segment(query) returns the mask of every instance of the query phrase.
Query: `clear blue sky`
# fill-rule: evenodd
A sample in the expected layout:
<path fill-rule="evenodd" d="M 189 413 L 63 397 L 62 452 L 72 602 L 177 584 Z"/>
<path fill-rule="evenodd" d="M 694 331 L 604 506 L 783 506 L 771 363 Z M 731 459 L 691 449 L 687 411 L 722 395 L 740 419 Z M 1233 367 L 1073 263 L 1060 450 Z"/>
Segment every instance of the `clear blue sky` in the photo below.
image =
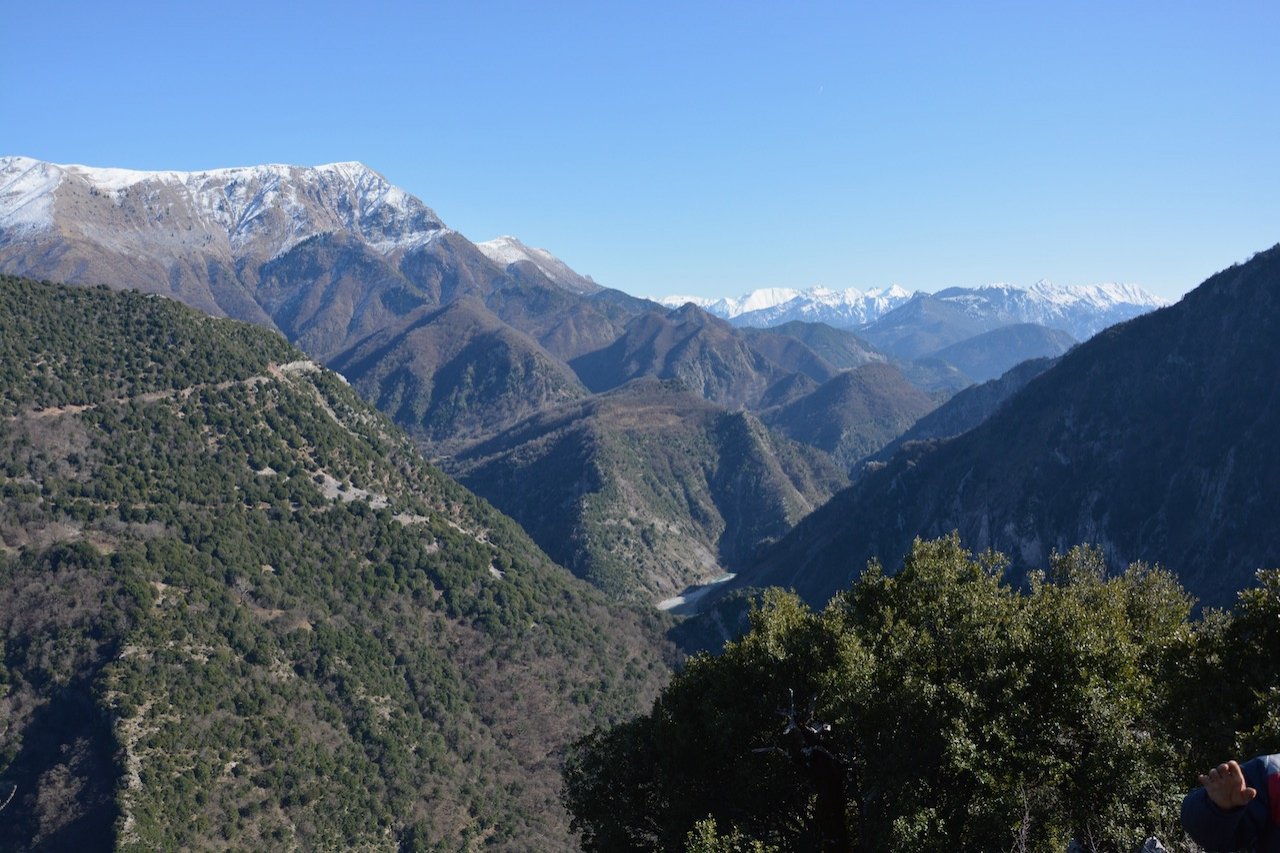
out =
<path fill-rule="evenodd" d="M 182 170 L 274 162 L 363 161 L 434 208 L 448 224 L 477 241 L 508 233 L 549 250 L 602 283 L 640 294 L 734 295 L 763 286 L 903 287 L 933 291 L 954 284 L 1126 281 L 1175 298 L 1213 272 L 1280 241 L 1280 2 L 1039 2 L 867 3 L 537 2 L 355 3 L 11 2 L 0 19 L 0 151 L 63 163 Z"/>

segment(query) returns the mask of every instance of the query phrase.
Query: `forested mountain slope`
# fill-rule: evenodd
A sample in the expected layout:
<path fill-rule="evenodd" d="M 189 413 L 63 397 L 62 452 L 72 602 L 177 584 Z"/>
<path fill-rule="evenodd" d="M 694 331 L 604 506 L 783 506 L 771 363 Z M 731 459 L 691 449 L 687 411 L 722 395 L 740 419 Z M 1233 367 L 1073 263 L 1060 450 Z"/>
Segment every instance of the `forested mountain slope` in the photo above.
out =
<path fill-rule="evenodd" d="M 574 843 L 557 798 L 561 747 L 592 724 L 627 717 L 653 696 L 666 674 L 655 616 L 607 605 L 601 594 L 552 563 L 515 524 L 425 464 L 407 439 L 342 383 L 272 333 L 240 323 L 203 317 L 165 298 L 0 278 L 0 692 L 0 788 L 15 795 L 0 815 L 0 834 L 10 849 L 425 849 L 481 843 L 501 849 L 569 849 Z"/>
<path fill-rule="evenodd" d="M 762 413 L 762 421 L 782 434 L 830 453 L 844 470 L 849 471 L 856 462 L 877 451 L 935 408 L 935 402 L 923 392 L 908 383 L 899 370 L 888 364 L 872 363 L 855 369 L 841 372 L 810 394 Z"/>
<path fill-rule="evenodd" d="M 1043 564 L 1051 551 L 1083 542 L 1097 542 L 1116 565 L 1140 559 L 1164 564 L 1204 603 L 1223 605 L 1250 582 L 1256 569 L 1280 564 L 1280 536 L 1275 509 L 1280 500 L 1280 246 L 1215 275 L 1175 305 L 1106 330 L 1075 349 L 1025 387 L 978 427 L 949 441 L 912 445 L 806 519 L 741 582 L 795 586 L 809 601 L 824 602 L 877 555 L 891 565 L 918 536 L 937 536 L 956 528 L 970 548 L 992 547 L 1009 554 L 1018 568 Z"/>
<path fill-rule="evenodd" d="M 544 412 L 450 460 L 448 468 L 460 481 L 512 515 L 551 556 L 615 596 L 659 600 L 747 563 L 760 547 L 781 537 L 794 523 L 848 482 L 843 472 L 822 452 L 769 432 L 752 414 L 727 411 L 707 402 L 675 380 L 638 379 L 612 391 Z"/>

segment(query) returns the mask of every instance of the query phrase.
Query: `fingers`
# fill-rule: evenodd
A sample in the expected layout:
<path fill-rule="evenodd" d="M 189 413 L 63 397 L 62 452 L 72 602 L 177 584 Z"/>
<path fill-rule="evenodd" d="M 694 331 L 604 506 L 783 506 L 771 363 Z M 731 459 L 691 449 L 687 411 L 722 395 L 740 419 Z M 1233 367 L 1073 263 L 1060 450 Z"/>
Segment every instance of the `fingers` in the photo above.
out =
<path fill-rule="evenodd" d="M 1257 791 L 1247 786 L 1242 770 L 1235 759 L 1218 765 L 1199 777 L 1200 784 L 1204 786 L 1211 800 L 1220 807 L 1226 809 L 1236 808 L 1247 804 L 1256 797 Z"/>
<path fill-rule="evenodd" d="M 1235 801 L 1240 804 L 1249 803 L 1256 795 L 1256 790 L 1248 787 L 1242 770 L 1236 760 L 1230 760 L 1227 764 L 1226 786 Z"/>
<path fill-rule="evenodd" d="M 1211 784 L 1216 785 L 1223 785 L 1234 775 L 1238 775 L 1243 782 L 1243 777 L 1240 773 L 1238 764 L 1234 760 L 1223 763 L 1209 770 L 1207 774 L 1200 776 L 1201 784 L 1207 785 Z"/>
<path fill-rule="evenodd" d="M 1244 787 L 1244 777 L 1239 765 L 1234 759 L 1211 769 L 1206 776 L 1201 777 L 1203 785 L 1206 778 L 1208 782 L 1226 786 L 1234 786 L 1237 782 L 1240 787 Z"/>

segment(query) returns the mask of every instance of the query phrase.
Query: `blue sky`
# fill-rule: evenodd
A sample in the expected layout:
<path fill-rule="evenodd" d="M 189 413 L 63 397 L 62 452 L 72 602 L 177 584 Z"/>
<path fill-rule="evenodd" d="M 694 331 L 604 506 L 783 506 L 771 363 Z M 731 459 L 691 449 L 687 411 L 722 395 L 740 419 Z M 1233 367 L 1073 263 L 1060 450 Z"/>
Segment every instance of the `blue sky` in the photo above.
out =
<path fill-rule="evenodd" d="M 533 2 L 312 3 L 64 3 L 6 3 L 0 64 L 0 151 L 64 163 L 179 171 L 277 161 L 305 165 L 358 159 L 424 200 L 451 226 L 477 241 L 507 233 L 549 250 L 602 283 L 640 294 L 734 295 L 765 286 L 929 289 L 994 282 L 1133 282 L 1173 299 L 1212 273 L 1280 241 L 1280 10 L 1278 2 L 665 3 Z"/>

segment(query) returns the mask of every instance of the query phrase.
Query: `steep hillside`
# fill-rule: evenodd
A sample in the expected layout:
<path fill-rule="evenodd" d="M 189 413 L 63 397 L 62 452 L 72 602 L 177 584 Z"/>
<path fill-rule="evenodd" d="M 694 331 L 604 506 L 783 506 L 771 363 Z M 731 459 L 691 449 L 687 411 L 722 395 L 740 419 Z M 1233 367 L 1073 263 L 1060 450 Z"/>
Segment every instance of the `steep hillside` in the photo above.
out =
<path fill-rule="evenodd" d="M 847 481 L 838 468 L 821 452 L 770 434 L 754 417 L 713 407 L 675 381 L 638 380 L 611 392 L 540 414 L 450 460 L 449 468 L 463 483 L 511 515 L 556 559 L 612 594 L 654 602 L 743 565 L 762 544 L 773 540 Z"/>
<path fill-rule="evenodd" d="M 342 374 L 352 376 L 356 390 L 439 455 L 491 434 L 544 408 L 586 396 L 587 391 L 571 371 L 532 340 L 496 318 L 482 303 L 465 297 L 438 308 L 422 308 L 333 358 L 330 365 Z"/>
<path fill-rule="evenodd" d="M 1032 359 L 1057 357 L 1075 345 L 1076 341 L 1067 333 L 1034 324 L 1015 324 L 977 335 L 932 353 L 931 358 L 952 365 L 976 383 L 982 383 L 999 377 L 1019 363 Z"/>
<path fill-rule="evenodd" d="M 974 315 L 964 310 L 964 306 L 925 294 L 917 294 L 916 298 L 887 312 L 875 321 L 859 329 L 859 335 L 879 349 L 898 359 L 909 361 L 934 353 L 943 348 L 999 327 L 1004 324 L 988 317 Z"/>
<path fill-rule="evenodd" d="M 874 455 L 874 459 L 882 462 L 888 460 L 903 445 L 911 442 L 957 436 L 979 425 L 1029 382 L 1056 363 L 1056 359 L 1043 358 L 1023 361 L 998 378 L 963 389 L 932 411 L 924 415 L 908 429 Z"/>
<path fill-rule="evenodd" d="M 424 245 L 447 232 L 432 210 L 359 163 L 339 163 L 313 168 L 274 165 L 193 172 L 146 172 L 57 165 L 21 157 L 0 157 L 0 270 L 83 284 L 116 283 L 172 295 L 208 313 L 262 322 L 266 319 L 254 295 L 258 268 L 308 238 L 324 233 L 350 233 L 387 256 Z"/>
<path fill-rule="evenodd" d="M 667 312 L 651 311 L 634 318 L 616 340 L 607 347 L 575 358 L 569 363 L 591 391 L 605 391 L 642 377 L 677 380 L 708 401 L 732 407 L 755 407 L 765 399 L 775 399 L 777 387 L 796 388 L 789 394 L 815 387 L 818 382 L 795 384 L 797 370 L 783 367 L 752 346 L 751 339 L 729 325 L 691 304 Z M 821 360 L 809 352 L 806 367 L 823 370 L 827 376 L 835 372 L 828 366 L 819 367 Z M 802 357 L 794 352 L 788 356 L 797 361 Z"/>
<path fill-rule="evenodd" d="M 811 393 L 785 405 L 762 412 L 761 419 L 767 426 L 797 441 L 814 446 L 831 454 L 844 470 L 849 470 L 858 461 L 882 448 L 936 406 L 932 399 L 909 383 L 896 368 L 886 364 L 869 364 L 859 368 L 842 372 Z"/>
<path fill-rule="evenodd" d="M 837 369 L 849 369 L 876 362 L 885 362 L 885 356 L 851 331 L 836 328 L 824 323 L 814 322 L 792 321 L 761 329 L 743 329 L 750 340 L 758 340 L 773 335 L 789 337 L 799 341 L 828 364 Z"/>
<path fill-rule="evenodd" d="M 101 283 L 172 296 L 207 313 L 246 320 L 275 328 L 325 365 L 343 357 L 347 378 L 361 388 L 381 390 L 392 372 L 400 377 L 394 396 L 409 428 L 429 445 L 449 427 L 423 429 L 423 416 L 439 406 L 439 384 L 430 354 L 405 354 L 403 341 L 391 366 L 355 354 L 375 336 L 384 337 L 461 298 L 478 301 L 507 326 L 506 340 L 528 335 L 563 360 L 615 341 L 627 321 L 653 305 L 605 290 L 575 275 L 549 255 L 514 244 L 488 248 L 495 261 L 461 235 L 445 227 L 429 208 L 360 163 L 342 163 L 310 168 L 274 165 L 198 172 L 149 172 L 56 165 L 19 157 L 0 158 L 0 271 L 89 285 Z M 545 383 L 533 382 L 529 399 L 513 403 L 519 385 L 494 398 L 475 393 L 467 400 L 466 427 L 501 429 L 544 403 Z M 460 372 L 493 373 L 491 358 L 481 347 L 455 350 L 451 362 Z M 529 260 L 510 259 L 511 252 L 524 252 Z M 430 337 L 420 328 L 414 340 Z M 366 377 L 355 364 L 375 372 Z"/>
<path fill-rule="evenodd" d="M 557 794 L 560 749 L 598 721 L 627 718 L 651 698 L 665 674 L 654 616 L 615 607 L 549 560 L 512 522 L 422 462 L 409 441 L 341 382 L 273 334 L 243 324 L 203 317 L 165 298 L 0 278 L 0 715 L 0 788 L 15 795 L 0 814 L 0 834 L 7 849 L 417 849 L 485 844 L 500 849 L 569 849 L 573 842 Z"/>
<path fill-rule="evenodd" d="M 980 426 L 950 441 L 912 445 L 809 517 L 742 580 L 796 587 L 811 601 L 824 601 L 875 556 L 890 563 L 907 551 L 914 536 L 934 536 L 956 528 L 971 549 L 992 547 L 1008 553 L 1019 567 L 1043 564 L 1050 551 L 1082 542 L 1097 542 L 1116 565 L 1139 559 L 1164 563 L 1205 604 L 1226 605 L 1258 568 L 1280 565 L 1275 509 L 1280 503 L 1280 399 L 1275 368 L 1280 362 L 1280 246 L 1212 277 L 1178 304 L 1115 327 L 1082 344 L 1025 387 Z"/>

